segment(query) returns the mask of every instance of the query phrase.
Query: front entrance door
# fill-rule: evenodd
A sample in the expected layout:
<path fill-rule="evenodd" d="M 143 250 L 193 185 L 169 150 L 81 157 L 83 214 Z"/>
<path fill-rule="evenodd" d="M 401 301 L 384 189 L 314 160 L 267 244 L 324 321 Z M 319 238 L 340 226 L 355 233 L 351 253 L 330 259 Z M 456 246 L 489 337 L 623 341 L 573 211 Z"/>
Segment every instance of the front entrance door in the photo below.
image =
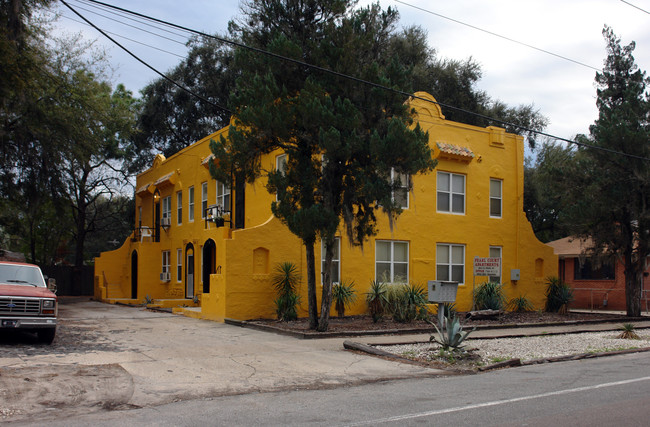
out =
<path fill-rule="evenodd" d="M 194 251 L 193 247 L 190 243 L 186 249 L 186 298 L 191 299 L 195 298 L 194 297 Z"/>

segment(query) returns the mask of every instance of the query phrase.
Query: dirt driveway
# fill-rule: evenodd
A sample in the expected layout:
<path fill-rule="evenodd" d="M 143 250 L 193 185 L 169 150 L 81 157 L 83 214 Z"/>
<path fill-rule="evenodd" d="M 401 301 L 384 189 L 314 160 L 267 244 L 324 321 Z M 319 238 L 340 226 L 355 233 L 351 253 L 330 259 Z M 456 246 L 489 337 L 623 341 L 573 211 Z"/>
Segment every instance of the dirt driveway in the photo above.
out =
<path fill-rule="evenodd" d="M 90 301 L 86 298 L 64 298 L 59 308 L 60 321 L 55 342 L 49 346 L 40 344 L 30 335 L 0 334 L 0 422 L 18 420 L 35 421 L 103 410 L 127 410 L 131 408 L 157 405 L 180 400 L 204 398 L 221 395 L 292 389 L 329 387 L 358 384 L 377 380 L 440 375 L 441 372 L 408 364 L 397 363 L 344 351 L 341 339 L 304 340 L 159 312 L 153 312 L 137 307 L 116 306 Z"/>

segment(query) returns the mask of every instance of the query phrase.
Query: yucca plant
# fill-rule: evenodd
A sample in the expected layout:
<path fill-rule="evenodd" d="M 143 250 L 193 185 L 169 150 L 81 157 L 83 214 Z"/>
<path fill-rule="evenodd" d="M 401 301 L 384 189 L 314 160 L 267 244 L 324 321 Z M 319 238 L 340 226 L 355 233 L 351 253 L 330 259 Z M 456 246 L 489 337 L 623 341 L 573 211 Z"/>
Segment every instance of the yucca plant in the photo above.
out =
<path fill-rule="evenodd" d="M 443 350 L 455 349 L 462 348 L 462 343 L 475 328 L 470 331 L 464 331 L 457 316 L 444 316 L 444 309 L 438 309 L 438 325 L 435 324 L 429 321 L 434 327 L 436 329 L 437 335 L 431 335 L 430 341 L 434 341 L 441 345 Z"/>
<path fill-rule="evenodd" d="M 533 311 L 534 308 L 529 299 L 523 295 L 519 296 L 511 299 L 508 303 L 508 307 L 511 311 L 518 312 L 526 312 Z"/>
<path fill-rule="evenodd" d="M 625 323 L 621 326 L 622 331 L 618 336 L 617 338 L 622 339 L 640 339 L 639 335 L 634 331 L 635 327 L 634 324 L 629 323 Z"/>
<path fill-rule="evenodd" d="M 272 284 L 277 293 L 277 297 L 274 301 L 276 308 L 276 312 L 278 320 L 285 321 L 296 320 L 298 316 L 297 313 L 297 306 L 300 302 L 300 298 L 297 291 L 300 280 L 300 276 L 297 268 L 292 262 L 285 262 L 277 265 L 275 269 L 275 273 L 272 277 Z"/>
<path fill-rule="evenodd" d="M 405 284 L 399 285 L 390 285 L 387 295 L 388 305 L 387 303 L 388 310 L 396 322 L 405 323 L 409 323 L 416 319 L 426 319 L 428 314 L 427 309 L 427 290 L 420 285 L 414 284 L 407 285 Z"/>
<path fill-rule="evenodd" d="M 366 301 L 368 305 L 369 311 L 374 323 L 377 323 L 382 318 L 385 311 L 385 308 L 388 302 L 387 297 L 387 290 L 385 284 L 379 281 L 375 280 L 371 282 L 370 290 L 366 294 Z"/>
<path fill-rule="evenodd" d="M 563 281 L 557 277 L 552 276 L 547 278 L 546 301 L 546 312 L 557 312 L 561 314 L 567 314 L 569 304 L 573 299 L 573 291 L 571 287 Z"/>
<path fill-rule="evenodd" d="M 332 302 L 333 302 L 338 315 L 338 317 L 344 317 L 346 307 L 350 307 L 356 300 L 356 296 L 354 288 L 354 281 L 348 283 L 345 281 L 343 281 L 334 285 L 332 289 Z"/>
<path fill-rule="evenodd" d="M 486 282 L 477 287 L 474 292 L 474 300 L 477 310 L 502 310 L 506 300 L 503 291 L 502 285 L 496 282 Z"/>

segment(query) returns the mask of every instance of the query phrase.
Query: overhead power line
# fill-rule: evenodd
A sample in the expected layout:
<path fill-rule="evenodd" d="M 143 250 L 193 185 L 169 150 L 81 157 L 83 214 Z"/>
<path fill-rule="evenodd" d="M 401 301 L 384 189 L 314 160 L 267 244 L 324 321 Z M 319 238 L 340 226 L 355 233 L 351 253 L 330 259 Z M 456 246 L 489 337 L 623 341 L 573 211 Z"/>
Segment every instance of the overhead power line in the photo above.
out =
<path fill-rule="evenodd" d="M 194 92 L 170 78 L 140 58 L 118 42 L 101 29 L 95 25 L 67 3 L 65 0 L 61 0 L 62 5 L 63 4 L 88 24 L 130 55 L 151 70 L 163 78 L 176 86 L 182 90 L 199 99 L 206 103 L 229 113 L 232 114 L 230 110 L 225 107 L 221 106 Z"/>
<path fill-rule="evenodd" d="M 650 14 L 650 12 L 645 10 L 640 7 L 633 4 L 627 1 L 623 0 L 620 1 L 647 14 Z"/>
<path fill-rule="evenodd" d="M 400 0 L 394 0 L 395 2 L 424 12 L 450 21 L 482 32 L 508 41 L 514 43 L 533 49 L 538 51 L 576 64 L 599 72 L 603 71 L 601 69 L 573 59 L 520 41 L 467 23 L 432 11 Z"/>
<path fill-rule="evenodd" d="M 322 67 L 311 64 L 262 49 L 246 45 L 242 43 L 206 33 L 136 12 L 96 0 L 84 0 L 84 1 L 98 4 L 176 28 L 209 38 L 237 47 L 310 68 L 339 77 L 384 90 L 399 94 L 408 98 L 412 98 L 439 105 L 439 106 L 475 116 L 491 122 L 513 127 L 529 133 L 535 134 L 587 148 L 595 149 L 636 159 L 650 161 L 650 158 L 627 153 L 588 144 L 557 136 L 475 112 L 440 102 L 417 96 L 411 93 L 372 82 Z M 148 67 L 166 79 L 171 81 L 180 88 L 199 98 L 216 106 L 209 101 L 183 87 L 162 74 L 107 36 L 112 41 Z M 70 8 L 65 1 L 61 0 L 63 4 Z M 96 29 L 104 34 L 101 30 L 91 24 Z M 224 107 L 219 107 L 229 112 Z"/>

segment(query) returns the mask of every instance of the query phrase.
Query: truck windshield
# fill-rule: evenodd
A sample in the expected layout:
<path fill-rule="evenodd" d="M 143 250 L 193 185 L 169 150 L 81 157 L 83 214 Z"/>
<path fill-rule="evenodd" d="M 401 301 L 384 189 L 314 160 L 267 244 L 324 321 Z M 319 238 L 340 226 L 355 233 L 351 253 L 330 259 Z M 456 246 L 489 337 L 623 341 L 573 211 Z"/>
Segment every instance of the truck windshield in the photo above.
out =
<path fill-rule="evenodd" d="M 35 266 L 6 264 L 0 264 L 0 283 L 14 284 L 41 287 L 46 287 L 43 277 L 39 268 Z"/>

